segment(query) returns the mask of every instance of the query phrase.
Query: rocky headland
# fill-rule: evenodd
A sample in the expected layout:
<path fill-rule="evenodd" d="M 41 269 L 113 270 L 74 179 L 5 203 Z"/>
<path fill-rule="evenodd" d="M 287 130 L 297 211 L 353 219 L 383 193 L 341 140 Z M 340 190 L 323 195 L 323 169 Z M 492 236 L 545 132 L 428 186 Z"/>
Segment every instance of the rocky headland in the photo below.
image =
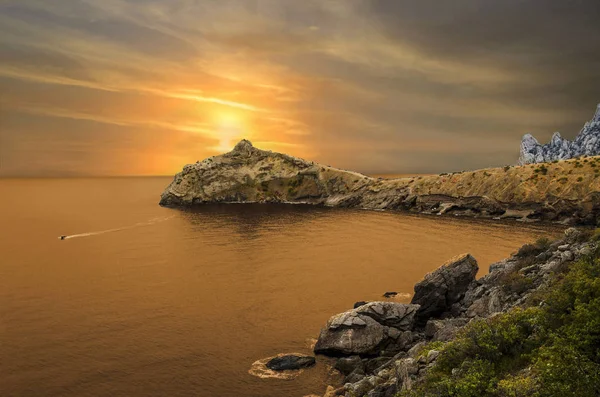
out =
<path fill-rule="evenodd" d="M 163 193 L 160 201 L 160 205 L 180 207 L 212 203 L 297 203 L 378 210 L 401 210 L 419 213 L 502 219 L 515 219 L 528 222 L 539 221 L 561 222 L 565 224 L 579 224 L 596 225 L 600 218 L 600 157 L 589 157 L 537 165 L 511 166 L 445 174 L 394 179 L 373 178 L 354 172 L 342 170 L 283 154 L 255 148 L 248 140 L 241 140 L 231 152 L 185 166 Z"/>
<path fill-rule="evenodd" d="M 550 142 L 546 144 L 540 144 L 531 134 L 527 134 L 522 138 L 519 161 L 520 165 L 535 163 L 551 162 L 557 160 L 562 160 L 584 156 L 595 156 L 600 155 L 600 103 L 592 120 L 586 123 L 576 138 L 572 141 L 563 138 L 559 132 L 555 132 L 552 137 Z"/>

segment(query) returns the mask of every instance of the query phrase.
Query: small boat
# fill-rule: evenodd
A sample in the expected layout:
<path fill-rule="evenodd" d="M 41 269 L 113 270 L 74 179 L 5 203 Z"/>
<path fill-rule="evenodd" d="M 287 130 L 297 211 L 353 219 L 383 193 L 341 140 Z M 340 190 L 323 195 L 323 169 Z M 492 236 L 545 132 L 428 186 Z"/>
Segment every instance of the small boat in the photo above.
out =
<path fill-rule="evenodd" d="M 61 235 L 60 238 L 60 240 L 64 240 L 68 237 L 65 235 Z"/>

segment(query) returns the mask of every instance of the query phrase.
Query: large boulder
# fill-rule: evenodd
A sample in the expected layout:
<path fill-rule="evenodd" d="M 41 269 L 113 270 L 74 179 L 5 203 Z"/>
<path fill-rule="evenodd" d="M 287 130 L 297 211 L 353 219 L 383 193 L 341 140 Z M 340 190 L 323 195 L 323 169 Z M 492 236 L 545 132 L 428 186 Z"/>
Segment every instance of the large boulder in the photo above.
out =
<path fill-rule="evenodd" d="M 462 298 L 470 285 L 474 280 L 479 268 L 476 260 L 469 254 L 463 254 L 452 259 L 433 272 L 427 274 L 423 280 L 414 286 L 415 293 L 412 299 L 411 304 L 421 305 L 416 315 L 418 324 L 425 324 L 427 320 L 433 317 L 437 317 L 443 313 L 450 310 L 451 306 Z"/>
<path fill-rule="evenodd" d="M 384 347 L 394 343 L 398 340 L 402 340 L 401 336 L 413 328 L 415 315 L 419 307 L 415 305 L 410 305 L 392 302 L 371 302 L 354 309 L 331 317 L 325 327 L 321 331 L 314 349 L 315 353 L 331 355 L 378 355 Z"/>

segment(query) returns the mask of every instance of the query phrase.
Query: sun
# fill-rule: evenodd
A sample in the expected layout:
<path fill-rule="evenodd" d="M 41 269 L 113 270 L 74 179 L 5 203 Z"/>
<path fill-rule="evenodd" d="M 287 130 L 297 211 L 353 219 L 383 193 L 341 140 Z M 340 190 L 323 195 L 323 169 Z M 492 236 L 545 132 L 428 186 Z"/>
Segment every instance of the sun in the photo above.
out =
<path fill-rule="evenodd" d="M 245 137 L 248 131 L 247 131 L 244 119 L 240 114 L 230 111 L 226 112 L 220 112 L 215 115 L 215 133 L 219 143 L 216 149 L 222 152 L 230 151 L 235 143 Z"/>

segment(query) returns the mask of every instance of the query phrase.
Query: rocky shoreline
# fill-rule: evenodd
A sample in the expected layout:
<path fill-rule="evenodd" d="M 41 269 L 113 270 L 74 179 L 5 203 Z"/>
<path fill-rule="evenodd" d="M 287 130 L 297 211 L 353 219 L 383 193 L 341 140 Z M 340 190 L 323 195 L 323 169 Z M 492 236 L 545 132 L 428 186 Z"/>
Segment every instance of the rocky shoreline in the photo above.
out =
<path fill-rule="evenodd" d="M 427 373 L 435 364 L 440 352 L 434 345 L 453 340 L 465 326 L 479 319 L 488 319 L 516 308 L 531 306 L 530 298 L 553 283 L 555 275 L 565 271 L 572 263 L 595 252 L 598 247 L 597 239 L 591 239 L 588 231 L 572 228 L 565 230 L 563 238 L 553 242 L 541 240 L 534 244 L 525 245 L 511 257 L 491 265 L 489 274 L 479 279 L 474 279 L 478 269 L 477 261 L 469 253 L 454 258 L 430 274 L 415 286 L 415 294 L 409 304 L 386 302 L 369 302 L 331 317 L 321 332 L 314 349 L 315 353 L 338 357 L 334 367 L 345 376 L 344 385 L 336 387 L 330 385 L 324 397 L 343 396 L 393 397 L 402 392 L 408 392 L 425 377 Z"/>
<path fill-rule="evenodd" d="M 569 160 L 544 165 L 510 166 L 475 171 L 395 179 L 372 178 L 355 172 L 340 170 L 280 153 L 256 149 L 248 140 L 242 140 L 231 152 L 186 166 L 163 192 L 160 202 L 162 206 L 185 207 L 214 203 L 277 203 L 306 204 L 360 209 L 410 211 L 416 213 L 494 219 L 513 219 L 526 222 L 557 222 L 568 225 L 596 225 L 600 220 L 600 158 Z"/>

